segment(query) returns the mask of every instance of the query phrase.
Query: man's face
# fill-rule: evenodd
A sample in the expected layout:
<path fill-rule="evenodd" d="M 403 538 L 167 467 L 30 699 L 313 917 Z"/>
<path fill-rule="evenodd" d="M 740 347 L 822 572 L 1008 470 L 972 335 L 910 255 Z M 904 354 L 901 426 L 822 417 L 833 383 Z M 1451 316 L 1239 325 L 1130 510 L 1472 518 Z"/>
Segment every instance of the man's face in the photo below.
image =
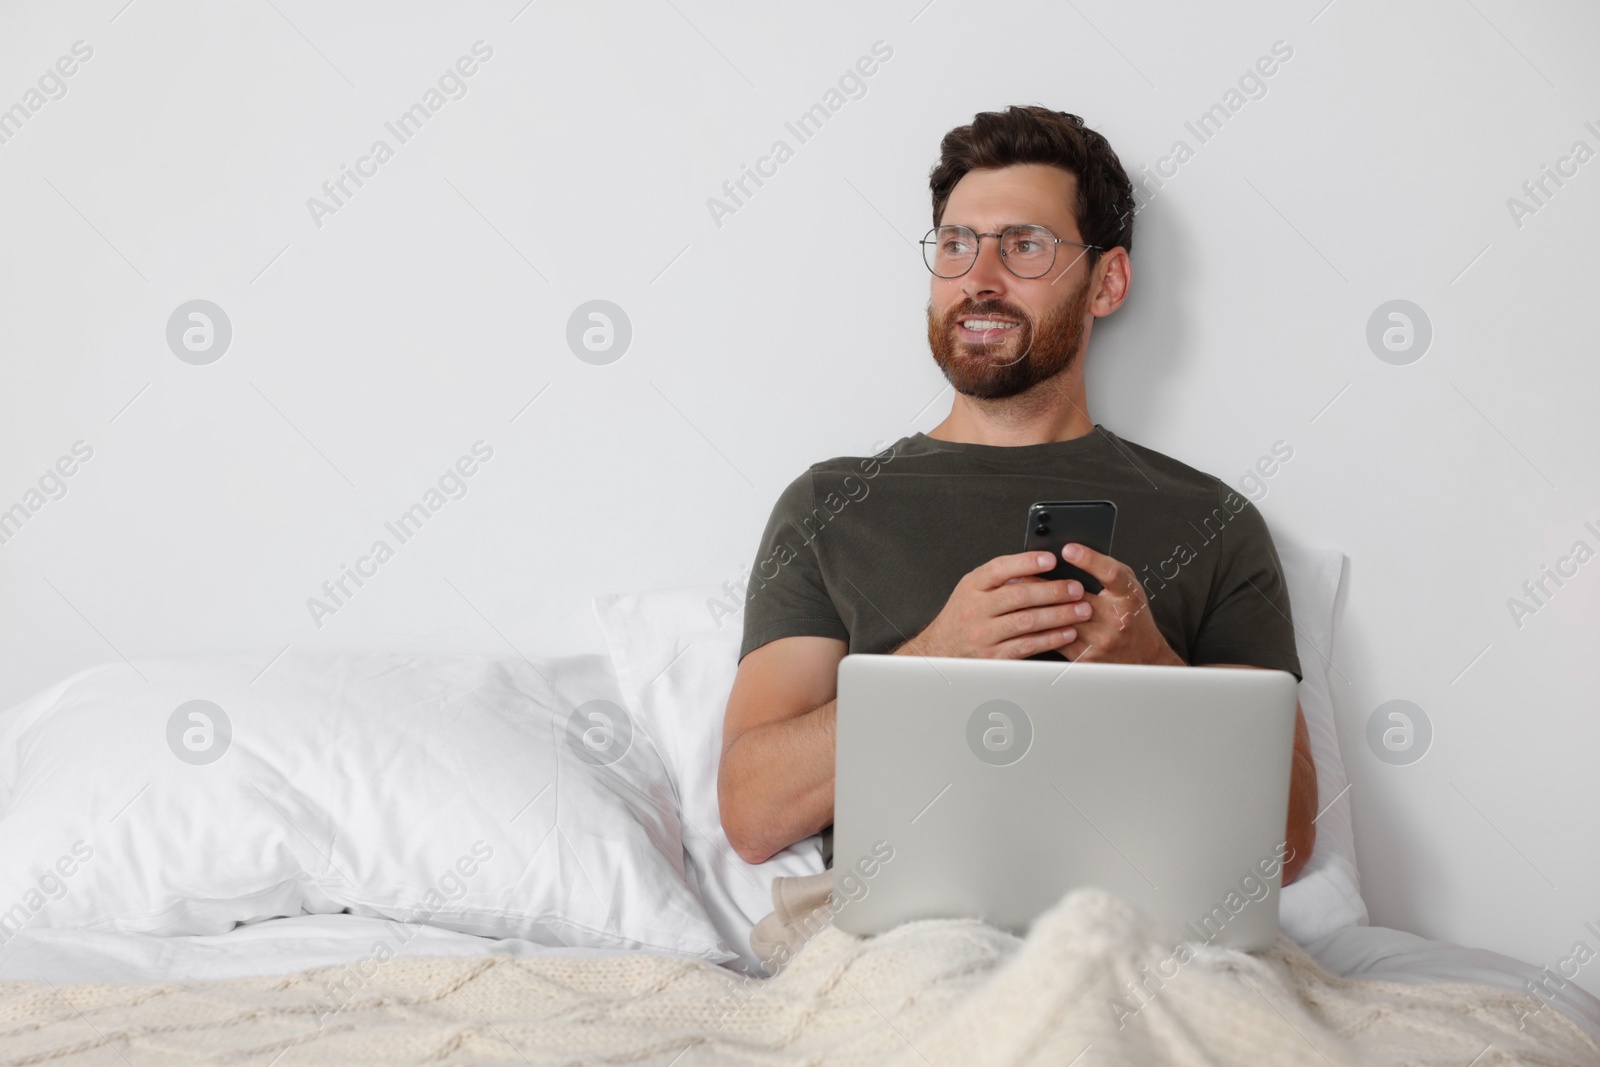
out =
<path fill-rule="evenodd" d="M 1087 250 L 1071 244 L 1057 245 L 1055 263 L 1041 278 L 1021 279 L 1002 264 L 997 239 L 982 237 L 978 259 L 967 273 L 951 280 L 932 276 L 928 314 L 928 341 L 937 364 L 958 392 L 984 400 L 1014 396 L 1071 368 L 1082 351 L 1093 272 L 1087 265 Z M 998 233 L 1014 223 L 1041 223 L 1065 241 L 1083 241 L 1070 208 L 1076 195 L 1076 176 L 1060 168 L 1041 164 L 1022 164 L 997 169 L 969 171 L 950 193 L 941 224 L 967 226 L 979 233 Z"/>

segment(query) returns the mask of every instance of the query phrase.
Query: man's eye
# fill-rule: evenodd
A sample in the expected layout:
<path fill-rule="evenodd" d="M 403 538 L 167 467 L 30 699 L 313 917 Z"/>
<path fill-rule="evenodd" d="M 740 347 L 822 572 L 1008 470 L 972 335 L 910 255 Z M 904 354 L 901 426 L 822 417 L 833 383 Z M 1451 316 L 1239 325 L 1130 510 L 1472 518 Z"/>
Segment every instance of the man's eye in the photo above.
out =
<path fill-rule="evenodd" d="M 1040 246 L 1039 243 L 1030 239 L 1023 239 L 1016 242 L 1014 250 L 1021 254 L 1032 254 L 1038 251 Z"/>

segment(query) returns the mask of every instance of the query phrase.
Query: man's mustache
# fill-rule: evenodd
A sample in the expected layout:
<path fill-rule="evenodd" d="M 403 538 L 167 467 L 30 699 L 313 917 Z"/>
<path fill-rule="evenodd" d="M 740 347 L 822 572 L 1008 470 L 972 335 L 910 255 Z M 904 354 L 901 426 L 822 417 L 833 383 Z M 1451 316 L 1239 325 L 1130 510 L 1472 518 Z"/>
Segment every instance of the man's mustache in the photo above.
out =
<path fill-rule="evenodd" d="M 967 304 L 954 309 L 946 315 L 946 321 L 953 323 L 962 318 L 992 316 L 1005 318 L 1025 324 L 1031 324 L 1031 318 L 1022 311 L 1000 303 L 980 303 L 976 304 Z"/>

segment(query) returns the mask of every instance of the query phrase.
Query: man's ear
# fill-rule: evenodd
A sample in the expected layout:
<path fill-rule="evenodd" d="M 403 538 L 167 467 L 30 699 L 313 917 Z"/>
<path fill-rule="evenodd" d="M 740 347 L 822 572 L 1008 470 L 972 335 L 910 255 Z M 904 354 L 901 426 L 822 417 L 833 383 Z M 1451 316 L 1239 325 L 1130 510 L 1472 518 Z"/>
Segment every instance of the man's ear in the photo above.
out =
<path fill-rule="evenodd" d="M 1091 282 L 1095 287 L 1089 302 L 1090 312 L 1097 317 L 1105 317 L 1117 310 L 1125 300 L 1131 287 L 1131 262 L 1125 250 L 1119 246 L 1103 253 L 1095 266 Z"/>

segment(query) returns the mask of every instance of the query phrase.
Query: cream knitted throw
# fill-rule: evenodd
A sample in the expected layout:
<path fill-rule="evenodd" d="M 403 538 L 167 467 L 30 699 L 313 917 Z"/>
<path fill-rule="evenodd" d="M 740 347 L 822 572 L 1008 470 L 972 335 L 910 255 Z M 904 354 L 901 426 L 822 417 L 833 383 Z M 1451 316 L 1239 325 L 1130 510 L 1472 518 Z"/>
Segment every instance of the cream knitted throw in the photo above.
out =
<path fill-rule="evenodd" d="M 1600 1050 L 1569 1020 L 1530 997 L 1478 985 L 1407 985 L 1332 977 L 1285 936 L 1259 956 L 1205 947 L 1162 980 L 1157 968 L 1172 955 L 1121 900 L 1094 889 L 1069 893 L 1022 941 L 972 920 L 913 923 L 876 938 L 855 938 L 827 926 L 773 979 L 755 982 L 711 965 L 656 956 L 404 958 L 369 964 L 365 976 L 329 967 L 284 977 L 157 985 L 61 985 L 12 981 L 0 983 L 0 1064 L 154 1065 L 197 1063 L 307 1064 L 725 1064 L 1064 1065 L 1260 1064 L 1316 1067 L 1397 1064 L 1486 1067 L 1509 1063 L 1585 1067 L 1600 1064 Z M 342 1007 L 326 987 L 345 978 Z"/>

